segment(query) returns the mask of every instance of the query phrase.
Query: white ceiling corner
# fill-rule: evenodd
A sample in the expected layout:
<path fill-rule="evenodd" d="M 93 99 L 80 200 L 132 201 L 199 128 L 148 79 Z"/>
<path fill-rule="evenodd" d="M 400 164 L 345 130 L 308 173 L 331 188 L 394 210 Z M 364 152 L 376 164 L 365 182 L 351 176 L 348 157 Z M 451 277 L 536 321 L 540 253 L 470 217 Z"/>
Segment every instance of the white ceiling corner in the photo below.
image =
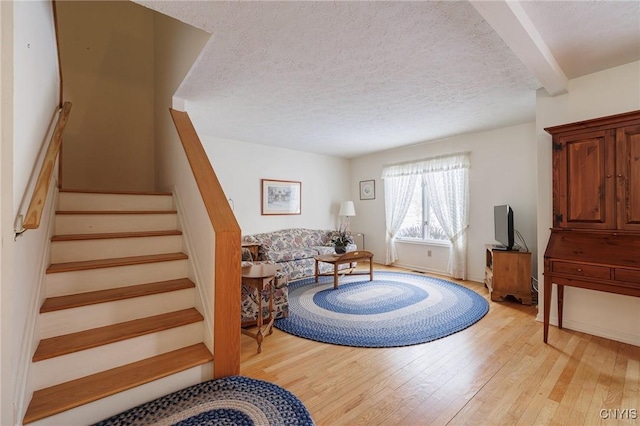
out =
<path fill-rule="evenodd" d="M 502 0 L 486 1 L 472 0 L 471 3 L 476 9 L 527 67 L 551 96 L 567 92 L 568 80 L 548 47 L 531 21 L 519 2 Z"/>
<path fill-rule="evenodd" d="M 628 2 L 607 1 L 609 9 L 588 1 L 532 1 L 509 7 L 511 18 L 503 18 L 528 40 L 513 48 L 514 36 L 501 38 L 501 23 L 489 22 L 467 1 L 380 2 L 356 1 L 244 2 L 182 1 L 137 1 L 142 4 L 213 34 L 175 95 L 183 100 L 200 134 L 349 158 L 381 150 L 535 120 L 535 90 L 542 86 L 555 93 L 571 78 L 582 70 L 614 66 L 640 59 L 640 33 L 631 26 L 604 31 L 599 27 L 618 22 L 629 24 L 640 15 Z M 563 47 L 568 44 L 580 48 L 584 42 L 572 40 L 574 35 L 598 47 L 582 62 Z M 591 23 L 599 24 L 595 33 L 610 44 L 623 39 L 621 48 L 590 40 Z M 526 45 L 524 59 L 519 49 Z M 575 12 L 583 21 L 570 17 Z M 636 11 L 634 18 L 624 15 Z"/>

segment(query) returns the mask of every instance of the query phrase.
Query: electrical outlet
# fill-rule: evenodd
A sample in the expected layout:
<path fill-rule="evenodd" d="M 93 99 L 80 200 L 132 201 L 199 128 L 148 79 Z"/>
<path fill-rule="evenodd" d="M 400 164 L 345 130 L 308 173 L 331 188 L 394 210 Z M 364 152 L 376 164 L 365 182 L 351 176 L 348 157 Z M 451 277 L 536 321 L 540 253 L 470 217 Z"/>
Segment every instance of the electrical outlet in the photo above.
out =
<path fill-rule="evenodd" d="M 427 256 L 430 257 L 432 256 L 432 251 L 430 250 L 427 251 Z"/>

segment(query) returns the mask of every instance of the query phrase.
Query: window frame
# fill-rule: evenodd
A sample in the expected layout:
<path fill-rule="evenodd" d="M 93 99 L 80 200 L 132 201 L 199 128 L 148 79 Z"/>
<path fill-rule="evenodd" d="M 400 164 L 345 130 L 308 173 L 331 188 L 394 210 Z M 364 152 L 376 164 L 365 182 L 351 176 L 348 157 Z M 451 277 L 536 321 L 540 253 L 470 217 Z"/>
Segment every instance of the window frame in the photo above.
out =
<path fill-rule="evenodd" d="M 427 238 L 425 235 L 430 234 L 429 229 L 430 225 L 428 220 L 425 220 L 425 212 L 429 213 L 431 208 L 431 204 L 426 193 L 426 184 L 423 178 L 415 184 L 421 186 L 421 197 L 422 205 L 421 216 L 422 238 L 418 238 L 402 236 L 396 237 L 396 241 L 406 243 L 421 245 L 439 246 L 446 247 L 450 247 L 451 243 L 449 239 L 439 239 Z"/>

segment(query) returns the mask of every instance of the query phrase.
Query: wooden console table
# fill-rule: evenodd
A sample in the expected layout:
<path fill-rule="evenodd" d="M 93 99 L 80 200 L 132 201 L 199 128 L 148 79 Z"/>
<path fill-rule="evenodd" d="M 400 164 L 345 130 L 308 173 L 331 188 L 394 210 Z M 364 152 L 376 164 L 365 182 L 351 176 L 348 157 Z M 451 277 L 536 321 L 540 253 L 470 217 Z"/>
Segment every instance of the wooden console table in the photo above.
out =
<path fill-rule="evenodd" d="M 358 275 L 369 274 L 371 282 L 373 279 L 373 262 L 372 264 L 373 253 L 368 251 L 360 250 L 346 253 L 341 255 L 332 255 L 332 254 L 316 256 L 315 259 L 315 281 L 317 284 L 319 276 L 333 275 L 334 279 L 334 289 L 338 289 L 338 269 L 339 265 L 350 263 L 349 264 L 362 260 L 369 260 L 369 272 L 351 272 L 350 275 Z M 333 264 L 333 272 L 331 273 L 319 274 L 319 262 L 323 262 Z"/>
<path fill-rule="evenodd" d="M 280 268 L 271 264 L 259 264 L 242 268 L 242 284 L 256 288 L 258 292 L 258 303 L 257 330 L 253 331 L 245 328 L 241 329 L 242 333 L 256 339 L 258 346 L 257 352 L 261 354 L 261 345 L 265 336 L 271 334 L 274 321 L 274 317 L 273 313 L 274 307 L 274 298 L 275 276 Z M 265 288 L 269 288 L 269 316 L 263 319 L 262 292 Z"/>
<path fill-rule="evenodd" d="M 552 283 L 557 284 L 558 328 L 562 328 L 564 293 L 564 285 L 619 294 L 640 297 L 640 240 L 637 235 L 592 231 L 560 230 L 553 229 L 544 257 L 544 342 L 547 343 L 549 324 Z"/>

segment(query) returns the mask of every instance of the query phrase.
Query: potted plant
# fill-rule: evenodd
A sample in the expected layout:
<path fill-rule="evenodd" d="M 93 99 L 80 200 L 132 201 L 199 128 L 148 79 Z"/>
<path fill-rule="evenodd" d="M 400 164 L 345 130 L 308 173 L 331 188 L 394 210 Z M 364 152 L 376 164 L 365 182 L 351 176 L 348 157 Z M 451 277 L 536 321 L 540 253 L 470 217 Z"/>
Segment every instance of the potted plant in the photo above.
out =
<path fill-rule="evenodd" d="M 346 225 L 343 229 L 342 226 L 338 231 L 334 231 L 331 241 L 334 245 L 337 254 L 342 254 L 346 253 L 346 249 L 348 245 L 353 243 L 353 239 L 347 231 Z"/>

